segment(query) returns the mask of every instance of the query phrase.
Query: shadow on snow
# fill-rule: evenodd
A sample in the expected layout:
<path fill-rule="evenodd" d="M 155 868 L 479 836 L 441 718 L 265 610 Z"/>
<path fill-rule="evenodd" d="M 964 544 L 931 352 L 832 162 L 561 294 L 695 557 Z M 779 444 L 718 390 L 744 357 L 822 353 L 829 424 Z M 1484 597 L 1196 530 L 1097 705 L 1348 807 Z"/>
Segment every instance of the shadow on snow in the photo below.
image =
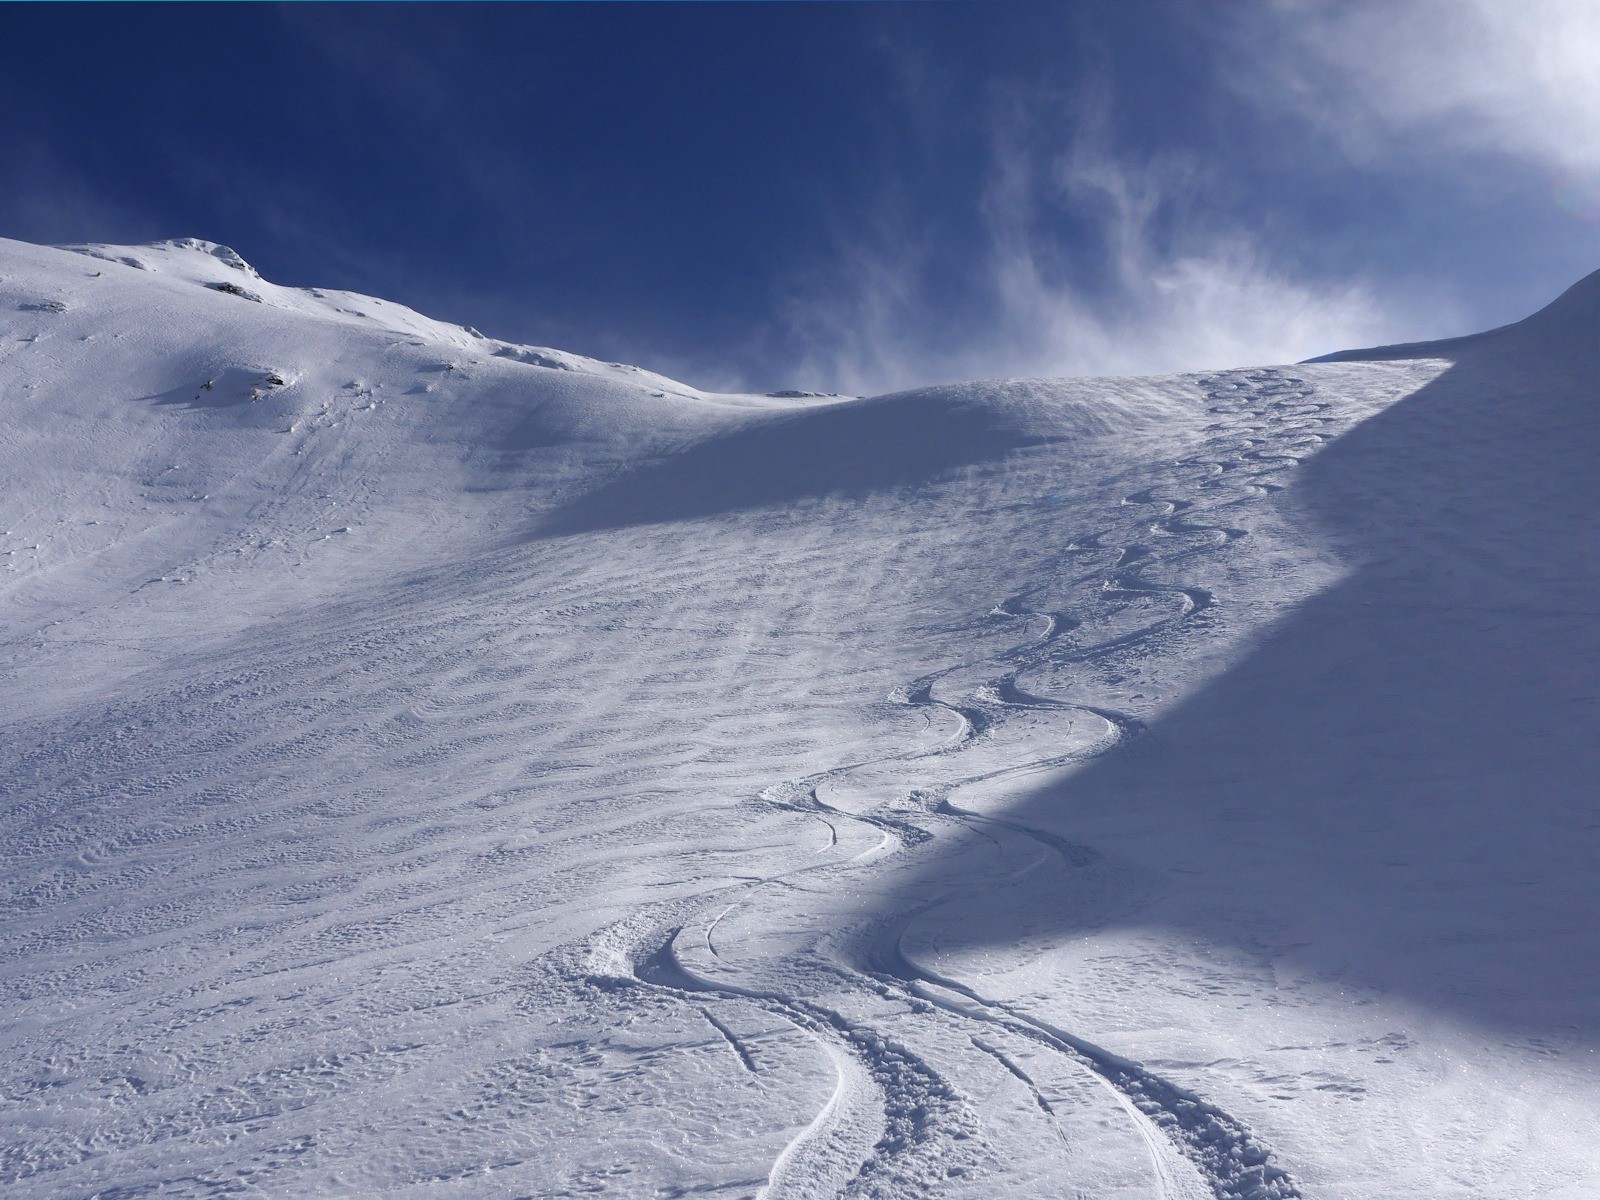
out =
<path fill-rule="evenodd" d="M 534 536 L 545 537 L 696 519 L 746 509 L 792 503 L 826 495 L 861 496 L 886 489 L 923 485 L 952 471 L 1001 459 L 1014 450 L 1047 440 L 1026 432 L 991 409 L 977 404 L 910 393 L 808 409 L 725 432 L 631 471 L 549 515 L 537 528 Z"/>
<path fill-rule="evenodd" d="M 1450 1015 L 1512 1030 L 1600 1034 L 1600 945 L 1594 936 L 1600 869 L 1600 541 L 1594 490 L 1600 447 L 1599 273 L 1526 323 L 1432 349 L 1386 348 L 1345 358 L 1453 357 L 1453 365 L 1428 386 L 1334 442 L 1299 471 L 1296 497 L 1363 564 L 1339 584 L 1289 614 L 1240 663 L 1153 725 L 1147 737 L 1020 797 L 1005 817 L 1092 846 L 1156 883 L 1105 924 L 1176 927 L 1190 938 L 1293 964 L 1333 986 L 1375 989 Z M 1068 905 L 1065 875 L 1054 880 L 1056 906 L 973 883 L 963 911 L 946 910 L 952 934 L 974 946 L 1012 942 L 1023 927 L 1085 932 L 1095 919 Z M 906 902 L 946 889 L 932 869 L 906 888 Z"/>

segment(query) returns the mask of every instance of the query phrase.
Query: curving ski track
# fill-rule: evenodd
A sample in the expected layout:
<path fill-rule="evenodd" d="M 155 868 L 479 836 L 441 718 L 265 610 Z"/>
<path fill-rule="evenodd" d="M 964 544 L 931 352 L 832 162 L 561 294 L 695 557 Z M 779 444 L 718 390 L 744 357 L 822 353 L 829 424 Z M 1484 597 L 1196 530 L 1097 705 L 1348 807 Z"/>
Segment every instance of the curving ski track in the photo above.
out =
<path fill-rule="evenodd" d="M 1174 477 L 1128 494 L 1120 505 L 1157 510 L 1142 522 L 1143 540 L 1118 540 L 1109 529 L 1071 539 L 1055 565 L 1080 601 L 1065 611 L 1030 607 L 1028 591 L 999 601 L 987 618 L 1038 626 L 1039 633 L 985 659 L 948 665 L 905 683 L 891 698 L 910 707 L 954 718 L 955 730 L 941 745 L 855 762 L 773 785 L 752 802 L 810 814 L 830 831 L 823 862 L 644 913 L 613 927 L 587 960 L 590 982 L 651 990 L 700 1007 L 748 1071 L 756 1065 L 714 1012 L 719 1002 L 751 1002 L 808 1034 L 833 1065 L 838 1083 L 826 1103 L 778 1156 L 760 1193 L 764 1198 L 921 1195 L 941 1180 L 966 1175 L 984 1158 L 983 1130 L 957 1084 L 914 1044 L 963 1044 L 1026 1087 L 1040 1113 L 1055 1121 L 1059 1112 L 1033 1074 L 995 1041 L 1004 1039 L 1091 1079 L 1111 1097 L 1147 1147 L 1149 1185 L 1163 1198 L 1195 1194 L 1195 1180 L 1221 1200 L 1287 1200 L 1302 1194 L 1292 1176 L 1243 1123 L 1193 1092 L 1100 1047 L 1081 1033 L 1054 1027 L 913 960 L 901 942 L 911 920 L 937 921 L 939 909 L 974 890 L 956 878 L 946 895 L 912 909 L 841 927 L 809 913 L 816 896 L 862 889 L 891 863 L 966 834 L 988 840 L 1003 859 L 1002 837 L 1041 852 L 1012 881 L 1050 860 L 1068 872 L 1097 861 L 1096 851 L 1016 821 L 964 809 L 952 798 L 974 783 L 1061 766 L 1120 749 L 1144 732 L 1139 719 L 1110 707 L 1034 694 L 1018 682 L 1029 675 L 1158 648 L 1215 603 L 1209 589 L 1152 579 L 1151 572 L 1206 560 L 1249 531 L 1224 519 L 1279 487 L 1273 480 L 1323 439 L 1315 427 L 1329 419 L 1302 380 L 1270 369 L 1207 379 L 1214 423 L 1210 453 L 1174 464 Z M 1007 726 L 1024 713 L 1049 716 L 1064 725 L 1061 752 L 979 767 L 977 747 L 1003 750 Z M 909 783 L 894 799 L 851 811 L 823 795 L 865 773 L 894 767 Z M 785 932 L 754 947 L 720 946 L 712 934 L 732 915 L 760 915 L 760 928 Z M 1127 629 L 1095 640 L 1082 635 L 1109 615 L 1155 604 L 1161 608 Z M 888 1003 L 909 1014 L 916 1037 L 892 1036 L 871 1018 Z M 1067 1137 L 1059 1128 L 1056 1146 L 1036 1145 L 1037 1154 L 1066 1153 Z M 1109 564 L 1076 569 L 1081 556 L 1110 557 Z M 1085 739 L 1077 729 L 1087 717 L 1104 728 Z"/>

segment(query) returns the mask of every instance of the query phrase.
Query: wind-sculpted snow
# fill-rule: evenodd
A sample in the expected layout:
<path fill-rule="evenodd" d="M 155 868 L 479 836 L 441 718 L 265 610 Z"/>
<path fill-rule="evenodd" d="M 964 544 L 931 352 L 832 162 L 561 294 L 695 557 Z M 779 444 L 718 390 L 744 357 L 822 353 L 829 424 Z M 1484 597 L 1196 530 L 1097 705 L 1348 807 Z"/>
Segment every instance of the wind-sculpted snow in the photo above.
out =
<path fill-rule="evenodd" d="M 1588 930 L 1595 876 L 1592 520 L 1582 494 L 1596 441 L 1584 293 L 1549 318 L 1417 357 L 1136 380 L 1004 381 L 875 398 L 712 396 L 644 371 L 489 339 L 362 296 L 274 286 L 227 248 L 189 240 L 146 247 L 0 247 L 0 662 L 3 666 L 0 1188 L 9 1196 L 1192 1197 L 1587 1196 L 1600 1186 Z"/>

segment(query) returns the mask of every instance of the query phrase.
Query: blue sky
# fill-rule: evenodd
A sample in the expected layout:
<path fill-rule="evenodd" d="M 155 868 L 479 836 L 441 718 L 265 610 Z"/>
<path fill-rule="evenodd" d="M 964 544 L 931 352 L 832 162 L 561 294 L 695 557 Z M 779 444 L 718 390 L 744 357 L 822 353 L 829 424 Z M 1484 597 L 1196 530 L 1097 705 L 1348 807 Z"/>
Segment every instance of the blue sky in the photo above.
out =
<path fill-rule="evenodd" d="M 365 290 L 505 338 L 639 363 L 705 386 L 871 391 L 972 376 L 1167 371 L 1299 358 L 1355 344 L 1464 332 L 1521 317 L 1600 264 L 1600 5 L 1585 2 L 1115 3 L 639 5 L 0 6 L 0 234 L 38 242 L 204 237 L 232 245 L 275 282 Z"/>

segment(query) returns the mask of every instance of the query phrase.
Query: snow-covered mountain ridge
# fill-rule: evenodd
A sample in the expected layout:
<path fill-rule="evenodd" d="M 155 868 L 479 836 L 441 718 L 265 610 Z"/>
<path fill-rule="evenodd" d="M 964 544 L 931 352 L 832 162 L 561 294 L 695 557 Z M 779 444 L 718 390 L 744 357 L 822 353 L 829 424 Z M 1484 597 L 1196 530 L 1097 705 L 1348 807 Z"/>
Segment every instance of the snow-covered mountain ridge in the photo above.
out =
<path fill-rule="evenodd" d="M 120 605 L 136 586 L 193 584 L 197 575 L 245 558 L 251 570 L 219 572 L 233 584 L 252 580 L 254 615 L 272 594 L 291 604 L 327 585 L 318 572 L 327 540 L 341 539 L 332 569 L 345 585 L 375 556 L 380 575 L 429 563 L 441 547 L 492 546 L 531 527 L 540 511 L 598 479 L 718 433 L 765 427 L 793 469 L 831 477 L 805 481 L 851 486 L 833 443 L 840 436 L 873 459 L 909 400 L 874 401 L 880 414 L 826 416 L 800 439 L 812 456 L 801 462 L 790 434 L 796 410 L 817 400 L 707 394 L 636 368 L 496 341 L 381 300 L 318 289 L 281 288 L 261 280 L 233 250 L 193 238 L 148 246 L 47 248 L 8 243 L 0 297 L 17 322 L 8 343 L 10 488 L 43 522 L 0 534 L 14 605 L 57 623 L 67 606 L 108 585 Z M 1027 382 L 950 388 L 914 405 L 925 457 L 905 464 L 911 474 L 969 454 L 968 438 L 999 440 L 1012 413 L 1042 410 Z M 1163 407 L 1134 389 L 1125 401 L 1051 405 L 1051 426 L 1078 436 L 1159 421 Z M 760 463 L 749 485 L 776 487 L 771 463 Z M 186 616 L 173 635 L 188 640 L 196 631 Z M 157 631 L 142 614 L 137 637 Z"/>
<path fill-rule="evenodd" d="M 1600 323 L 1600 271 L 1595 271 L 1573 285 L 1548 305 L 1521 321 L 1477 334 L 1426 343 L 1404 344 L 1338 352 L 1317 358 L 1311 362 L 1372 361 L 1436 357 L 1458 359 L 1490 352 L 1518 352 L 1548 368 L 1561 365 L 1575 372 L 1578 379 L 1600 366 L 1600 349 L 1595 336 Z"/>
<path fill-rule="evenodd" d="M 7 1195 L 757 1196 L 1590 1197 L 1600 1188 L 1595 1000 L 1597 545 L 1592 503 L 1600 273 L 1519 325 L 1449 342 L 1346 353 L 1324 362 L 1148 379 L 983 381 L 873 398 L 711 395 L 639 369 L 504 343 L 365 296 L 272 285 L 226 247 L 189 239 L 142 247 L 0 245 L 0 791 L 1 994 L 0 1180 Z"/>

